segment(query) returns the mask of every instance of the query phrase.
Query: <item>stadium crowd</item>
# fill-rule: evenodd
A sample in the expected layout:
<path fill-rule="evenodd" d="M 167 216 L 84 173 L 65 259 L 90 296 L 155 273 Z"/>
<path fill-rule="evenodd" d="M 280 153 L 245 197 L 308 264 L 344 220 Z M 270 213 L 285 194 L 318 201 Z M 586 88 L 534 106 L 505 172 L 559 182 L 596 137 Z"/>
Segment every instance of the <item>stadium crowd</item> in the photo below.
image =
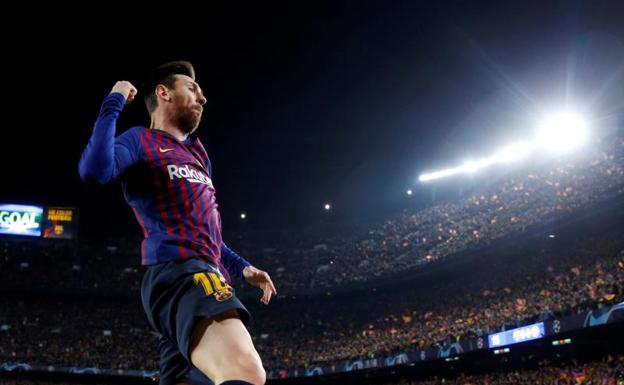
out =
<path fill-rule="evenodd" d="M 261 243 L 238 238 L 234 243 L 235 248 L 271 274 L 282 293 L 322 292 L 330 288 L 358 282 L 367 282 L 408 270 L 414 270 L 459 253 L 485 247 L 497 240 L 518 235 L 531 226 L 563 218 L 602 201 L 624 194 L 624 138 L 618 137 L 596 147 L 602 150 L 566 161 L 556 161 L 551 167 L 545 168 L 535 164 L 532 172 L 517 172 L 489 186 L 474 191 L 466 197 L 450 202 L 443 202 L 421 210 L 407 210 L 398 216 L 362 232 L 333 234 L 319 239 L 303 234 L 288 233 L 289 239 L 280 245 L 263 245 L 272 252 L 260 253 Z M 94 242 L 56 242 L 45 245 L 41 242 L 0 242 L 0 256 L 3 267 L 0 271 L 0 282 L 31 287 L 35 285 L 74 289 L 81 288 L 109 290 L 138 291 L 143 270 L 138 265 L 139 239 L 128 238 Z M 55 261 L 55 269 L 50 269 L 50 259 Z M 34 282 L 29 276 L 39 276 Z"/>
<path fill-rule="evenodd" d="M 585 384 L 616 385 L 624 385 L 624 355 L 607 356 L 603 361 L 584 363 L 571 363 L 564 365 L 558 363 L 544 362 L 540 363 L 540 367 L 536 369 L 529 369 L 495 373 L 483 375 L 462 375 L 454 379 L 436 378 L 424 381 L 404 381 L 392 384 L 403 385 L 475 385 L 479 384 L 488 385 L 581 385 Z"/>
<path fill-rule="evenodd" d="M 305 298 L 284 298 L 267 307 L 259 306 L 255 300 L 247 303 L 254 317 L 250 329 L 256 345 L 267 368 L 305 367 L 344 360 L 384 356 L 395 352 L 444 345 L 456 340 L 495 331 L 505 326 L 518 325 L 565 314 L 572 314 L 624 300 L 624 241 L 619 228 L 586 236 L 572 242 L 545 237 L 541 242 L 510 244 L 508 252 L 492 251 L 471 262 L 480 268 L 463 267 L 453 279 L 444 278 L 419 287 L 417 282 L 399 289 L 373 291 L 343 296 L 313 296 Z M 147 328 L 138 298 L 120 302 L 104 298 L 75 299 L 17 298 L 3 298 L 5 305 L 0 310 L 0 361 L 6 361 L 123 369 L 157 369 L 156 337 Z"/>
<path fill-rule="evenodd" d="M 580 363 L 576 362 L 565 363 L 565 364 L 546 361 L 540 362 L 538 368 L 517 370 L 480 375 L 472 375 L 462 374 L 455 378 L 449 378 L 435 377 L 425 380 L 416 381 L 402 380 L 384 383 L 383 385 L 506 385 L 588 385 L 592 384 L 607 385 L 624 385 L 624 356 L 620 355 L 613 356 L 609 355 L 601 361 Z M 63 385 L 70 384 L 55 381 L 21 380 L 2 379 L 2 385 Z M 89 382 L 95 385 L 106 383 L 97 383 Z"/>
<path fill-rule="evenodd" d="M 542 250 L 534 245 L 530 248 L 512 244 L 505 256 L 495 255 L 485 256 L 474 263 L 478 268 L 464 267 L 459 276 L 417 288 L 404 287 L 391 291 L 371 292 L 334 301 L 321 297 L 293 302 L 283 309 L 258 309 L 257 319 L 273 321 L 279 328 L 268 328 L 268 322 L 253 327 L 261 355 L 270 367 L 304 366 L 338 361 L 344 359 L 386 356 L 399 351 L 412 350 L 433 346 L 444 346 L 461 338 L 473 337 L 497 331 L 502 327 L 516 326 L 567 314 L 574 314 L 607 304 L 621 302 L 624 298 L 624 245 L 619 228 L 607 236 L 585 238 L 564 249 Z M 289 324 L 274 321 L 273 310 L 277 313 L 301 314 L 300 318 L 291 319 Z M 291 335 L 301 336 L 292 342 Z"/>
<path fill-rule="evenodd" d="M 496 240 L 515 235 L 534 225 L 556 220 L 601 201 L 620 195 L 624 192 L 624 139 L 618 138 L 611 142 L 597 147 L 604 150 L 587 156 L 565 161 L 558 161 L 548 167 L 535 165 L 532 172 L 519 171 L 490 186 L 475 191 L 467 197 L 451 202 L 444 202 L 419 211 L 407 210 L 397 217 L 369 230 L 366 235 L 348 237 L 343 234 L 297 254 L 295 258 L 268 259 L 261 262 L 271 270 L 277 272 L 281 288 L 326 288 L 353 282 L 361 282 L 423 266 L 467 250 L 485 247 Z"/>
<path fill-rule="evenodd" d="M 600 228 L 598 232 L 584 232 L 562 240 L 545 236 L 538 240 L 524 230 L 566 218 L 602 202 L 608 202 L 624 194 L 624 140 L 619 137 L 604 144 L 598 152 L 543 168 L 536 166 L 527 174 L 518 172 L 455 201 L 443 202 L 422 210 L 408 211 L 362 233 L 342 234 L 320 240 L 308 240 L 305 234 L 251 260 L 271 273 L 282 296 L 268 307 L 259 306 L 255 299 L 246 301 L 254 317 L 249 327 L 266 368 L 308 367 L 346 360 L 386 356 L 398 352 L 434 346 L 445 347 L 452 342 L 543 319 L 578 313 L 624 300 L 624 239 L 621 235 L 621 225 Z M 50 365 L 157 370 L 156 336 L 148 330 L 137 294 L 143 268 L 138 267 L 138 241 L 130 238 L 92 244 L 88 242 L 0 241 L 0 288 L 12 290 L 3 296 L 0 312 L 0 361 L 24 362 Z M 442 274 L 425 284 L 415 281 L 390 289 L 374 289 L 377 280 L 408 270 L 415 274 L 425 274 L 424 266 L 441 266 L 469 255 L 474 259 L 451 276 Z M 359 282 L 372 283 L 368 289 L 338 295 L 335 290 Z M 243 239 L 236 249 L 250 256 L 258 244 L 248 245 Z M 62 296 L 55 289 L 83 294 Z"/>
<path fill-rule="evenodd" d="M 0 361 L 19 362 L 60 366 L 70 366 L 125 369 L 157 368 L 156 340 L 140 311 L 140 303 L 115 303 L 110 300 L 92 299 L 75 300 L 25 299 L 8 299 L 2 299 L 6 306 L 1 309 L 0 324 Z M 137 347 L 141 347 L 143 353 L 138 354 Z"/>

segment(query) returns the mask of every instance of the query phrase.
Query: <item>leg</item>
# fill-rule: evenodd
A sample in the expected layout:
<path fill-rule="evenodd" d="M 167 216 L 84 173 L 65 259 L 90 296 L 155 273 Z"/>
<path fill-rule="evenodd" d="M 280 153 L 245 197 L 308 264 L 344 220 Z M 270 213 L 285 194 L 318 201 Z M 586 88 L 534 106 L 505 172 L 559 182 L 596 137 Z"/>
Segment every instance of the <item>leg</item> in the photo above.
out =
<path fill-rule="evenodd" d="M 175 344 L 166 338 L 161 336 L 159 343 L 160 361 L 160 380 L 159 385 L 214 385 L 214 383 L 196 368 L 192 366 L 188 360 L 184 357 Z"/>
<path fill-rule="evenodd" d="M 240 319 L 236 311 L 229 311 L 213 318 L 200 320 L 195 326 L 192 333 L 189 350 L 191 362 L 217 385 L 225 381 L 240 380 L 256 385 L 263 385 L 266 380 L 266 375 L 259 356 L 253 345 L 251 337 Z"/>

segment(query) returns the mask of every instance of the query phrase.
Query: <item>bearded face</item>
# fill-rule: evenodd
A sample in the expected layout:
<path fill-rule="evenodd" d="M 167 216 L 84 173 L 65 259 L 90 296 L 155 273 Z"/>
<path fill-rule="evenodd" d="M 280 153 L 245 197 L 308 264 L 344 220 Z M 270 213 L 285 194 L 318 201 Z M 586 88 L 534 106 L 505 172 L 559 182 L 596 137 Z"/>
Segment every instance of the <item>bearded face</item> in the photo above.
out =
<path fill-rule="evenodd" d="M 198 104 L 196 105 L 183 104 L 176 107 L 173 119 L 177 126 L 183 133 L 188 134 L 192 134 L 197 128 L 201 120 L 203 110 L 202 106 Z"/>
<path fill-rule="evenodd" d="M 200 122 L 203 110 L 202 106 L 206 103 L 206 99 L 197 83 L 190 78 L 185 76 L 179 76 L 176 82 L 172 95 L 173 108 L 172 109 L 172 120 L 184 134 L 192 134 L 197 128 Z"/>

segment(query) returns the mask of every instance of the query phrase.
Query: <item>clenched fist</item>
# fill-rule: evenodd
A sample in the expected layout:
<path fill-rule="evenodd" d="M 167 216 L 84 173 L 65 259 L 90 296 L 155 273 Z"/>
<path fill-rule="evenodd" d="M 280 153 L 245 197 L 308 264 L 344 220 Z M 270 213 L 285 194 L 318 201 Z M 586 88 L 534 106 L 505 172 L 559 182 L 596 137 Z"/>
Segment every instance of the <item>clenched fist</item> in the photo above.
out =
<path fill-rule="evenodd" d="M 137 93 L 137 89 L 128 81 L 119 81 L 112 87 L 111 93 L 119 93 L 123 95 L 126 100 L 126 104 L 131 103 L 134 99 Z"/>

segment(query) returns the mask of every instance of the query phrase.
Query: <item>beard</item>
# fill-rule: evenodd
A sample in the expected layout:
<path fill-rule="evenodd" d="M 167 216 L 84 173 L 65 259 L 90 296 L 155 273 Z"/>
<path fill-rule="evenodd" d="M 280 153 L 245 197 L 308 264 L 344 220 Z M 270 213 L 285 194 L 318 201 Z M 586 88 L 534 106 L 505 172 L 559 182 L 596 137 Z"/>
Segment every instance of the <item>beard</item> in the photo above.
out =
<path fill-rule="evenodd" d="M 185 109 L 177 114 L 174 119 L 178 127 L 183 133 L 188 135 L 193 133 L 197 128 L 200 122 L 201 118 L 201 113 L 197 114 L 196 110 L 190 109 Z"/>

